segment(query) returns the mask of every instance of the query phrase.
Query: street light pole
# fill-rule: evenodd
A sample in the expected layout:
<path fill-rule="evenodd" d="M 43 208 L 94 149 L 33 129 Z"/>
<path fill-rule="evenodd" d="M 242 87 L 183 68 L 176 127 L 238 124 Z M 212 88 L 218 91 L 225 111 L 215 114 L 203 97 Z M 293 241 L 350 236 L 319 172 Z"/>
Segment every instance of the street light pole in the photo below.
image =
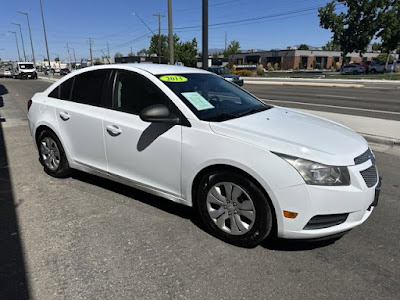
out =
<path fill-rule="evenodd" d="M 15 36 L 15 38 L 17 49 L 19 60 L 20 62 L 21 60 L 21 59 L 18 43 L 16 33 L 15 31 L 9 31 L 9 32 L 14 34 Z"/>
<path fill-rule="evenodd" d="M 168 0 L 168 17 L 169 35 L 169 60 L 171 65 L 175 64 L 174 63 L 174 51 L 173 32 L 172 13 L 172 0 Z"/>
<path fill-rule="evenodd" d="M 26 56 L 25 50 L 23 37 L 22 33 L 21 24 L 15 23 L 10 23 L 17 26 L 18 26 L 20 31 L 21 38 L 23 50 L 24 56 L 24 60 L 27 61 Z"/>
<path fill-rule="evenodd" d="M 208 69 L 208 0 L 202 0 L 202 68 L 206 70 Z"/>
<path fill-rule="evenodd" d="M 34 65 L 35 67 L 36 65 L 34 51 L 32 38 L 30 24 L 29 17 L 28 13 L 17 11 L 17 12 L 26 16 L 27 18 L 28 27 L 29 31 L 31 47 L 32 53 L 32 57 Z"/>
<path fill-rule="evenodd" d="M 44 18 L 42 4 L 42 0 L 40 0 L 40 4 L 41 12 L 43 27 L 45 42 L 46 46 L 47 56 L 49 68 L 49 77 L 51 72 L 51 69 L 50 58 L 48 46 L 47 39 L 46 31 L 45 27 L 45 23 Z"/>

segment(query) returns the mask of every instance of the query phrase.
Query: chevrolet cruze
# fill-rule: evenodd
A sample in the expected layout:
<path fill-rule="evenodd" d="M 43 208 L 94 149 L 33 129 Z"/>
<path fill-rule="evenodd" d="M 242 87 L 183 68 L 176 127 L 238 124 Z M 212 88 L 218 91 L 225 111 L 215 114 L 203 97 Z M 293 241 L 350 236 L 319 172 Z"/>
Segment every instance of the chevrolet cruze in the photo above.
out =
<path fill-rule="evenodd" d="M 203 221 L 213 235 L 227 242 L 241 246 L 255 246 L 270 235 L 292 239 L 313 239 L 337 236 L 364 222 L 370 215 L 377 203 L 380 187 L 380 183 L 374 156 L 363 137 L 340 124 L 289 109 L 268 105 L 244 90 L 212 73 L 202 70 L 176 66 L 144 64 L 125 64 L 90 67 L 70 74 L 59 80 L 43 92 L 35 94 L 28 103 L 30 131 L 38 150 L 40 161 L 46 173 L 55 177 L 66 177 L 75 169 L 110 179 L 197 209 Z"/>

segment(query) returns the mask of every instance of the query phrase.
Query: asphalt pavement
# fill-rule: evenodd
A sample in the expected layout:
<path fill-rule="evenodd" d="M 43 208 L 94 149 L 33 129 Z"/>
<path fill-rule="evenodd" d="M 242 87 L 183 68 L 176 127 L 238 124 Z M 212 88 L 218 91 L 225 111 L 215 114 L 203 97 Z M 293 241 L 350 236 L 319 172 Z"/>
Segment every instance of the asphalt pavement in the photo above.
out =
<path fill-rule="evenodd" d="M 365 223 L 335 242 L 309 243 L 271 240 L 253 249 L 244 249 L 226 244 L 208 234 L 192 209 L 104 179 L 78 172 L 68 179 L 55 179 L 44 173 L 29 133 L 26 121 L 26 103 L 34 92 L 43 90 L 49 83 L 42 81 L 25 81 L 0 79 L 0 213 L 0 299 L 237 299 L 398 299 L 400 246 L 398 219 L 400 191 L 400 148 L 386 145 L 373 145 L 380 174 L 384 179 L 379 205 Z"/>

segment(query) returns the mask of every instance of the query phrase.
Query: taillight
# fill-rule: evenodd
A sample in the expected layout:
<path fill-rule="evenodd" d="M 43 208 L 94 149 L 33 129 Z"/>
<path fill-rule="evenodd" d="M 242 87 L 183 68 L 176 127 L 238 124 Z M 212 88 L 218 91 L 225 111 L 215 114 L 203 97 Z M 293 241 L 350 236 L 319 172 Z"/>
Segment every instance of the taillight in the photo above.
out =
<path fill-rule="evenodd" d="M 32 104 L 32 100 L 30 100 L 27 102 L 27 107 L 29 112 L 29 110 Z"/>

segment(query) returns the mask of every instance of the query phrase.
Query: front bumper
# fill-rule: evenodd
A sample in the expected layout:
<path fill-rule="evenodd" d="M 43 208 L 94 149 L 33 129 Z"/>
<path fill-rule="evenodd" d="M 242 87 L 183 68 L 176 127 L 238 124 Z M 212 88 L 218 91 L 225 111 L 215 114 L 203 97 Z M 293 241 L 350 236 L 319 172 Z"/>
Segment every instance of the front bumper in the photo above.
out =
<path fill-rule="evenodd" d="M 28 79 L 32 78 L 32 79 L 37 77 L 37 74 L 34 72 L 22 72 L 20 73 L 22 78 Z"/>
<path fill-rule="evenodd" d="M 325 237 L 345 232 L 363 223 L 371 214 L 377 203 L 380 187 L 380 179 L 372 186 L 368 188 L 366 182 L 360 173 L 373 165 L 370 160 L 362 164 L 349 167 L 351 182 L 351 186 L 335 186 L 337 187 L 308 185 L 304 184 L 272 191 L 271 195 L 271 200 L 275 203 L 279 203 L 279 211 L 276 209 L 277 225 L 277 231 L 278 237 L 292 239 L 312 239 Z M 295 219 L 285 218 L 283 214 L 284 210 L 299 213 Z"/>

